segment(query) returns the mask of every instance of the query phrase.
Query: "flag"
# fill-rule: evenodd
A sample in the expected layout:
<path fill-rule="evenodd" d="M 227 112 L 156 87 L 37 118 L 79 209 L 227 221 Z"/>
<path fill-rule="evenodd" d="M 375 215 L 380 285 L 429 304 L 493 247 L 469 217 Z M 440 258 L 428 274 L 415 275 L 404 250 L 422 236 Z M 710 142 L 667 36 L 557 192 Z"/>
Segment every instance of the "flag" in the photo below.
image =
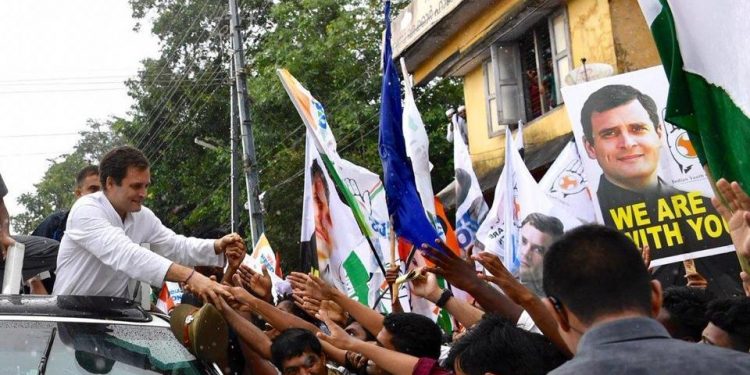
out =
<path fill-rule="evenodd" d="M 520 242 L 519 229 L 524 218 L 532 213 L 542 213 L 549 214 L 553 209 L 552 203 L 546 196 L 533 178 L 523 162 L 514 144 L 510 131 L 506 126 L 505 155 L 505 165 L 496 186 L 493 204 L 485 220 L 480 226 L 477 232 L 477 240 L 484 251 L 491 251 L 501 258 L 507 269 L 513 274 L 517 274 L 520 264 Z"/>
<path fill-rule="evenodd" d="M 381 89 L 379 151 L 383 167 L 388 212 L 392 215 L 394 229 L 399 236 L 418 246 L 424 243 L 433 244 L 435 240 L 440 237 L 425 213 L 415 182 L 415 175 L 406 153 L 406 148 L 402 125 L 403 110 L 401 104 L 400 84 L 397 71 L 392 59 L 390 17 L 390 2 L 386 1 L 384 14 L 385 30 L 385 43 L 383 55 L 383 75 Z M 431 194 L 428 199 L 433 199 Z"/>
<path fill-rule="evenodd" d="M 566 214 L 559 219 L 570 219 L 567 221 L 563 220 L 565 227 L 569 229 L 579 225 L 596 222 L 595 209 L 588 186 L 583 167 L 575 142 L 571 140 L 561 152 L 540 181 L 539 185 L 546 195 L 552 199 L 558 212 Z"/>
<path fill-rule="evenodd" d="M 525 147 L 523 135 L 523 129 L 524 125 L 522 121 L 523 120 L 519 120 L 517 124 L 517 132 L 514 142 L 515 147 L 519 152 L 520 157 L 521 155 L 521 159 L 524 159 L 525 155 Z"/>
<path fill-rule="evenodd" d="M 665 120 L 686 130 L 702 164 L 707 164 L 714 178 L 725 178 L 730 181 L 738 181 L 747 192 L 750 187 L 750 175 L 746 172 L 750 166 L 750 93 L 750 76 L 744 68 L 747 64 L 746 51 L 750 50 L 750 24 L 743 15 L 750 14 L 750 3 L 740 1 L 718 0 L 703 2 L 684 2 L 661 0 L 638 0 L 652 32 L 670 84 L 665 115 Z"/>
<path fill-rule="evenodd" d="M 480 225 L 484 220 L 488 211 L 488 207 L 485 201 L 475 173 L 474 173 L 472 161 L 467 146 L 461 137 L 454 137 L 454 166 L 456 185 L 455 193 L 456 199 L 456 215 L 455 217 L 456 235 L 459 247 L 464 250 L 476 240 L 476 232 Z M 454 127 L 458 127 L 459 116 L 454 114 L 451 119 Z"/>
<path fill-rule="evenodd" d="M 403 59 L 401 59 L 404 87 L 404 104 L 402 122 L 406 153 L 409 158 L 414 172 L 416 188 L 426 215 L 430 222 L 437 231 L 441 238 L 445 239 L 445 228 L 442 227 L 437 216 L 434 201 L 434 195 L 431 180 L 430 171 L 432 166 L 429 160 L 429 139 L 422 119 L 415 102 L 412 90 L 411 80 L 407 70 Z"/>
<path fill-rule="evenodd" d="M 162 286 L 161 290 L 160 290 L 156 305 L 156 308 L 166 314 L 169 314 L 175 306 L 175 303 L 170 293 L 169 289 L 165 281 Z"/>
<path fill-rule="evenodd" d="M 345 291 L 363 304 L 373 303 L 384 276 L 384 264 L 391 262 L 389 255 L 380 249 L 388 248 L 388 216 L 382 184 L 378 176 L 341 158 L 337 152 L 335 138 L 326 117 L 323 105 L 286 70 L 278 69 L 278 74 L 285 89 L 307 127 L 306 161 L 305 168 L 305 193 L 303 203 L 303 217 L 301 245 L 303 257 L 311 266 L 315 263 L 323 278 Z"/>

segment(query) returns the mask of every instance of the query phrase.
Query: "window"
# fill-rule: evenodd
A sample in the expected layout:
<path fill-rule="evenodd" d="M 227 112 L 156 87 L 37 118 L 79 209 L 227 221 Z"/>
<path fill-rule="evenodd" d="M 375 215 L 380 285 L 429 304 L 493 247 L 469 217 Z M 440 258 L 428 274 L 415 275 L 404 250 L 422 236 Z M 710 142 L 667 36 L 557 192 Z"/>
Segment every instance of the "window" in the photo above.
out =
<path fill-rule="evenodd" d="M 561 104 L 560 84 L 570 69 L 570 54 L 567 17 L 565 11 L 562 9 L 533 25 L 515 42 L 495 44 L 490 49 L 491 58 L 484 65 L 488 129 L 490 137 L 501 135 L 506 125 L 515 128 L 519 120 L 530 121 L 541 116 Z"/>

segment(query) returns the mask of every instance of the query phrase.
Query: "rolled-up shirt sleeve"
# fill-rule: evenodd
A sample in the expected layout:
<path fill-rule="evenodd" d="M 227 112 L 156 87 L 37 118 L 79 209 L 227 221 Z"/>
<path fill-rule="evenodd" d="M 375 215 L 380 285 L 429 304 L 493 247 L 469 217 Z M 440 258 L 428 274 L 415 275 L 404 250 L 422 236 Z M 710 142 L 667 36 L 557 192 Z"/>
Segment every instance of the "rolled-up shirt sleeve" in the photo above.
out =
<path fill-rule="evenodd" d="M 172 263 L 169 259 L 146 249 L 135 243 L 128 237 L 123 229 L 112 225 L 104 215 L 101 209 L 93 205 L 82 205 L 70 213 L 69 224 L 65 236 L 93 255 L 103 263 L 116 271 L 122 272 L 132 278 L 149 282 L 152 285 L 160 285 L 165 279 L 168 270 Z"/>

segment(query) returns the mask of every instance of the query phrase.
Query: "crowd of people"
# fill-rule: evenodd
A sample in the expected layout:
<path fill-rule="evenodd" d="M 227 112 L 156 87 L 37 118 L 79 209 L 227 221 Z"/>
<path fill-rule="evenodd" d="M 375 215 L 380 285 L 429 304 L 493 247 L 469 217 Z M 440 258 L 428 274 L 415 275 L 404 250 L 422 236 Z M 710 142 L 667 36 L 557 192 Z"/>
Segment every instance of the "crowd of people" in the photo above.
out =
<path fill-rule="evenodd" d="M 94 295 L 134 298 L 140 281 L 156 287 L 167 281 L 178 282 L 185 291 L 181 304 L 171 312 L 171 324 L 177 339 L 200 359 L 216 362 L 227 373 L 270 374 L 404 374 L 606 374 L 723 373 L 750 374 L 750 276 L 741 273 L 747 296 L 716 297 L 701 283 L 664 288 L 649 270 L 647 251 L 641 251 L 627 236 L 607 226 L 585 225 L 563 233 L 561 223 L 543 215 L 528 218 L 521 229 L 524 258 L 521 281 L 509 272 L 498 257 L 488 252 L 472 253 L 464 260 L 440 241 L 419 248 L 429 265 L 413 269 L 415 277 L 407 281 L 411 297 L 424 299 L 451 314 L 454 332 L 444 332 L 431 318 L 402 310 L 396 297 L 391 314 L 381 314 L 333 286 L 315 273 L 292 272 L 275 285 L 267 268 L 259 272 L 242 263 L 247 251 L 243 238 L 234 232 L 213 240 L 182 236 L 165 227 L 143 203 L 150 183 L 149 163 L 143 153 L 130 146 L 114 148 L 102 158 L 98 167 L 87 167 L 77 176 L 76 201 L 71 210 L 50 216 L 29 238 L 44 238 L 55 246 L 30 246 L 37 250 L 28 252 L 23 274 L 31 293 Z M 737 184 L 721 180 L 715 185 L 722 198 L 711 201 L 727 222 L 739 256 L 750 256 L 750 199 Z M 7 210 L 0 200 L 0 242 L 3 252 L 16 241 L 29 242 L 28 238 L 10 236 Z M 392 285 L 401 269 L 393 264 L 386 278 Z M 8 194 L 0 176 L 0 197 Z M 477 263 L 486 271 L 478 274 Z"/>

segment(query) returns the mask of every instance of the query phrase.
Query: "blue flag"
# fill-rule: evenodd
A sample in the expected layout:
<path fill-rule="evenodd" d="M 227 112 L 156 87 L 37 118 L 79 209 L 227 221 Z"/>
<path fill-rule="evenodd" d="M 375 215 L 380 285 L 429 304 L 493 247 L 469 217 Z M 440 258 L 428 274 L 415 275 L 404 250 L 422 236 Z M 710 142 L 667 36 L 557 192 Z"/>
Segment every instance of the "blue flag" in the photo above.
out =
<path fill-rule="evenodd" d="M 385 22 L 386 32 L 383 56 L 383 74 L 381 94 L 379 151 L 383 167 L 387 203 L 389 212 L 393 219 L 393 225 L 397 234 L 418 247 L 423 243 L 432 244 L 439 236 L 436 230 L 430 223 L 426 215 L 416 188 L 414 172 L 407 156 L 402 126 L 402 112 L 400 83 L 396 67 L 392 60 L 390 17 L 390 1 L 386 1 L 385 10 Z"/>

